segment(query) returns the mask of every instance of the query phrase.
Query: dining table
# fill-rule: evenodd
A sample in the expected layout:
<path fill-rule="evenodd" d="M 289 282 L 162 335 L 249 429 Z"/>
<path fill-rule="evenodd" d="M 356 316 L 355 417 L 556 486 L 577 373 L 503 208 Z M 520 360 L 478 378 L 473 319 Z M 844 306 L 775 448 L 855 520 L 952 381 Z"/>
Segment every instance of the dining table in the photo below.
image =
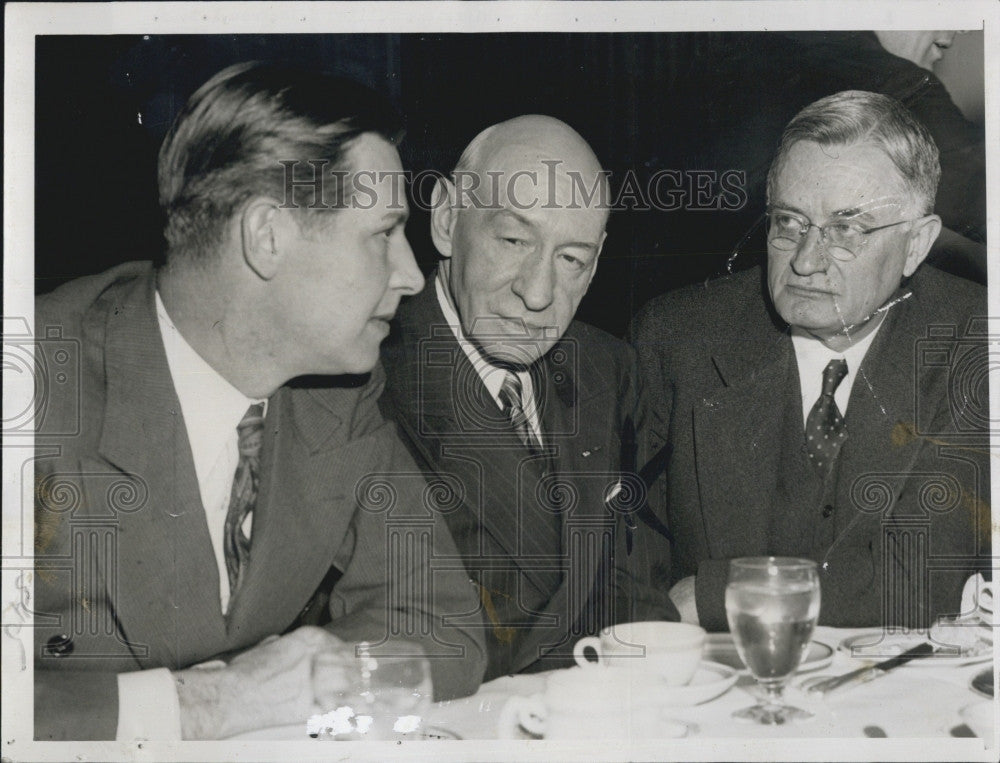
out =
<path fill-rule="evenodd" d="M 744 671 L 730 689 L 716 698 L 698 705 L 669 707 L 665 717 L 686 724 L 690 736 L 702 738 L 861 737 L 883 734 L 887 737 L 931 737 L 972 736 L 959 712 L 965 707 L 985 699 L 970 686 L 973 678 L 992 665 L 989 657 L 977 660 L 944 656 L 907 663 L 872 681 L 841 689 L 826 696 L 815 696 L 799 687 L 805 679 L 818 675 L 840 675 L 892 656 L 892 650 L 876 658 L 877 650 L 869 649 L 865 656 L 853 656 L 848 649 L 837 647 L 845 640 L 870 634 L 872 629 L 841 629 L 818 626 L 812 640 L 830 648 L 831 659 L 820 667 L 806 665 L 789 683 L 784 694 L 788 703 L 812 712 L 813 718 L 778 726 L 735 721 L 731 713 L 756 702 L 755 679 Z M 500 677 L 484 684 L 472 697 L 435 704 L 427 720 L 430 725 L 448 730 L 465 739 L 497 739 L 501 734 L 498 724 L 503 705 L 514 695 L 529 696 L 544 691 L 547 672 Z"/>
<path fill-rule="evenodd" d="M 931 749 L 942 749 L 939 743 L 952 743 L 960 759 L 997 759 L 994 738 L 979 739 L 962 716 L 964 709 L 990 701 L 982 691 L 992 691 L 993 682 L 982 680 L 993 664 L 990 649 L 975 658 L 940 656 L 908 662 L 875 679 L 820 696 L 803 687 L 810 678 L 841 675 L 892 656 L 898 650 L 849 649 L 848 645 L 878 643 L 879 635 L 870 629 L 849 629 L 818 626 L 814 633 L 811 655 L 786 686 L 786 701 L 813 714 L 809 719 L 781 725 L 763 725 L 735 720 L 732 713 L 756 702 L 758 684 L 745 670 L 737 671 L 734 682 L 718 696 L 698 704 L 668 706 L 663 710 L 665 737 L 682 737 L 681 743 L 771 740 L 825 740 L 838 746 L 817 748 L 826 751 L 819 759 L 840 758 L 843 751 L 852 749 L 852 739 L 878 743 L 884 740 L 926 740 Z M 427 741 L 406 740 L 407 751 L 414 752 L 414 745 L 441 743 L 439 750 L 446 750 L 452 739 L 488 743 L 474 748 L 485 753 L 494 739 L 530 752 L 536 737 L 504 718 L 504 707 L 513 697 L 529 697 L 543 692 L 548 678 L 556 670 L 500 677 L 483 684 L 473 696 L 433 704 L 423 722 Z M 306 740 L 305 724 L 271 729 L 260 729 L 240 739 Z M 569 667 L 562 670 L 592 670 L 595 681 L 600 681 L 602 668 Z M 647 752 L 658 735 L 654 732 L 649 739 L 635 740 Z M 600 743 L 587 745 L 588 751 L 601 750 Z M 607 751 L 630 749 L 619 744 Z M 618 756 L 597 753 L 602 760 Z M 995 729 L 996 705 L 992 707 Z M 720 634 L 710 639 L 728 638 Z"/>

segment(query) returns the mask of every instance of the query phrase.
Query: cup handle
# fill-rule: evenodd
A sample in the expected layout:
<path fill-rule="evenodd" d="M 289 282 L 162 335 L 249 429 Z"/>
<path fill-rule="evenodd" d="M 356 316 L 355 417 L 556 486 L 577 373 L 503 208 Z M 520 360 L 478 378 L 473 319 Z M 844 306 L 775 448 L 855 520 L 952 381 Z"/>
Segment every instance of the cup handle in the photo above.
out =
<path fill-rule="evenodd" d="M 514 696 L 508 699 L 502 709 L 498 723 L 498 735 L 500 739 L 510 740 L 521 738 L 517 730 L 522 729 L 535 736 L 543 737 L 545 732 L 547 712 L 542 695 L 537 694 L 529 697 L 519 696 Z"/>
<path fill-rule="evenodd" d="M 574 646 L 573 652 L 574 658 L 577 664 L 583 667 L 593 667 L 598 665 L 602 662 L 600 644 L 600 638 L 591 636 L 579 639 Z M 585 651 L 588 647 L 592 649 L 596 656 L 596 660 L 591 660 L 585 655 Z"/>

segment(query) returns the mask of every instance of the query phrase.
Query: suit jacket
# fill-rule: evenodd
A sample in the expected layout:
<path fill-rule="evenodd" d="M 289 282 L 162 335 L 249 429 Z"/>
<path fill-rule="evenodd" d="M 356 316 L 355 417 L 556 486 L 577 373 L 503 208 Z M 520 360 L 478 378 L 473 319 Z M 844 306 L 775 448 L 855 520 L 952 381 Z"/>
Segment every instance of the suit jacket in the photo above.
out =
<path fill-rule="evenodd" d="M 645 494 L 634 473 L 637 457 L 625 429 L 644 426 L 644 405 L 636 381 L 634 356 L 628 346 L 589 326 L 574 321 L 560 342 L 530 369 L 540 416 L 544 453 L 534 456 L 522 445 L 457 342 L 440 309 L 431 277 L 425 290 L 402 305 L 382 355 L 387 375 L 386 393 L 380 403 L 387 418 L 396 419 L 403 439 L 434 485 L 449 486 L 446 516 L 472 581 L 478 584 L 486 571 L 505 568 L 516 573 L 518 591 L 484 592 L 480 626 L 488 628 L 487 645 L 492 655 L 485 680 L 498 675 L 570 665 L 573 642 L 616 621 L 679 618 L 663 587 L 649 585 L 657 569 L 663 574 L 669 566 L 669 544 L 630 514 Z M 532 584 L 545 591 L 540 575 L 551 569 L 564 570 L 562 583 L 540 611 L 524 611 L 525 589 Z M 533 542 L 545 532 L 538 515 L 549 510 L 561 516 L 561 542 L 552 542 L 539 556 Z M 605 499 L 620 481 L 631 505 L 612 510 Z M 519 629 L 514 648 L 505 652 L 503 643 L 510 638 L 509 626 Z M 505 612 L 497 598 L 515 602 Z M 520 622 L 511 626 L 505 615 L 512 613 Z"/>
<path fill-rule="evenodd" d="M 633 335 L 650 393 L 652 446 L 668 441 L 673 447 L 664 478 L 652 494 L 665 504 L 675 538 L 674 577 L 696 574 L 697 606 L 702 623 L 713 629 L 726 629 L 723 595 L 729 558 L 772 553 L 770 531 L 783 521 L 785 538 L 802 536 L 797 553 L 821 562 L 822 604 L 820 622 L 839 626 L 926 625 L 937 615 L 958 610 L 962 582 L 972 571 L 989 566 L 989 479 L 986 394 L 985 289 L 924 266 L 900 293 L 911 293 L 889 311 L 859 370 L 846 411 L 847 440 L 840 453 L 835 476 L 818 503 L 781 517 L 774 517 L 789 401 L 801 427 L 801 402 L 795 356 L 787 327 L 771 309 L 760 268 L 658 297 L 642 309 L 633 324 Z M 811 539 L 826 525 L 831 541 L 816 549 Z"/>
<path fill-rule="evenodd" d="M 380 368 L 366 382 L 287 385 L 271 397 L 265 424 L 259 495 L 254 512 L 251 563 L 225 617 L 219 602 L 219 578 L 186 433 L 155 317 L 153 269 L 146 263 L 133 263 L 69 284 L 37 301 L 41 373 L 69 373 L 70 379 L 41 400 L 36 441 L 36 703 L 36 738 L 114 738 L 117 719 L 116 673 L 154 667 L 181 668 L 248 647 L 295 624 L 323 582 L 331 631 L 346 641 L 380 641 L 390 635 L 422 641 L 430 652 L 435 692 L 440 699 L 473 692 L 485 666 L 481 634 L 459 626 L 444 626 L 443 617 L 473 611 L 477 602 L 462 574 L 452 571 L 435 572 L 433 592 L 411 582 L 428 580 L 426 554 L 396 558 L 389 553 L 393 533 L 409 533 L 436 557 L 454 558 L 455 548 L 443 522 L 420 507 L 420 486 L 411 480 L 392 486 L 389 474 L 416 472 L 407 453 L 379 414 L 375 402 L 384 381 Z M 396 500 L 380 501 L 379 495 L 395 488 Z M 388 586 L 391 568 L 401 585 Z"/>

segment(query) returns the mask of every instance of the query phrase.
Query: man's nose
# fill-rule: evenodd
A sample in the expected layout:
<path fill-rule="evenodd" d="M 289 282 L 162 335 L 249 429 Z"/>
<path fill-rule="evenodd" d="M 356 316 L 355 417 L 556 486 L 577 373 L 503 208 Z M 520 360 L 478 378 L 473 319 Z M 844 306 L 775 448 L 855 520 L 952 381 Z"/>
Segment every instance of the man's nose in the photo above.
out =
<path fill-rule="evenodd" d="M 411 295 L 419 292 L 423 288 L 424 278 L 415 260 L 413 252 L 404 234 L 399 244 L 392 248 L 392 253 L 390 262 L 392 269 L 389 282 L 390 287 L 399 291 L 406 295 Z"/>
<path fill-rule="evenodd" d="M 539 312 L 544 310 L 552 304 L 554 297 L 555 277 L 555 266 L 553 253 L 541 247 L 539 250 L 531 253 L 522 261 L 512 285 L 512 290 L 524 303 L 528 309 L 534 312 Z"/>
<path fill-rule="evenodd" d="M 798 276 L 808 276 L 818 272 L 825 272 L 829 265 L 829 261 L 820 229 L 812 226 L 807 231 L 800 243 L 791 262 L 792 269 Z"/>

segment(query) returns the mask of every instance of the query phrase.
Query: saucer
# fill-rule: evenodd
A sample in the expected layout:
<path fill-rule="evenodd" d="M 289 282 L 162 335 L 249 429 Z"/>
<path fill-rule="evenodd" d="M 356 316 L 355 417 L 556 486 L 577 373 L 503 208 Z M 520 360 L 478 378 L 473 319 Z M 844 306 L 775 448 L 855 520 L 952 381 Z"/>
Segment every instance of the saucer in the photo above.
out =
<path fill-rule="evenodd" d="M 731 634 L 726 633 L 708 634 L 706 639 L 703 654 L 704 659 L 728 666 L 742 673 L 746 673 L 747 669 L 738 652 Z M 826 644 L 818 641 L 812 641 L 809 645 L 807 652 L 796 672 L 801 673 L 816 670 L 829 666 L 833 660 L 834 650 Z"/>
<path fill-rule="evenodd" d="M 665 707 L 693 706 L 707 702 L 724 694 L 736 681 L 739 675 L 739 671 L 727 665 L 703 660 L 689 683 L 683 686 L 664 686 L 657 692 L 657 701 Z"/>

